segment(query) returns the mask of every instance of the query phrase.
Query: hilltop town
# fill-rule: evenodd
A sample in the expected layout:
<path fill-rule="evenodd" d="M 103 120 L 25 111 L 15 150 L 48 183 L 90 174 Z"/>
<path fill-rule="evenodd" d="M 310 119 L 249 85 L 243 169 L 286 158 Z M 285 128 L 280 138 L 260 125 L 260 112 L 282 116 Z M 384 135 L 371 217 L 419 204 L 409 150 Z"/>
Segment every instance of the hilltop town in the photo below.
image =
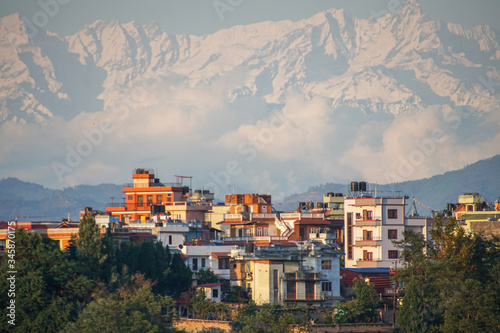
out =
<path fill-rule="evenodd" d="M 277 304 L 283 306 L 334 307 L 351 297 L 357 280 L 364 279 L 384 304 L 377 315 L 378 321 L 391 324 L 396 309 L 401 300 L 403 289 L 394 278 L 399 270 L 407 266 L 401 243 L 405 242 L 408 232 L 419 235 L 423 241 L 431 243 L 436 219 L 454 218 L 457 227 L 469 234 L 482 234 L 486 239 L 500 235 L 500 201 L 489 205 L 479 193 L 465 193 L 459 196 L 456 204 L 449 204 L 440 211 L 432 210 L 432 216 L 421 216 L 418 212 L 419 208 L 430 208 L 400 192 L 369 190 L 365 181 L 353 181 L 344 193 L 324 193 L 322 202 L 297 202 L 297 209 L 290 211 L 279 211 L 274 208 L 271 194 L 227 194 L 224 203 L 214 204 L 214 194 L 206 190 L 194 189 L 185 184 L 185 178 L 177 177 L 175 182 L 167 183 L 158 179 L 152 169 L 138 168 L 133 171 L 132 182 L 123 185 L 124 202 L 108 202 L 105 212 L 82 206 L 81 221 L 14 221 L 0 223 L 0 253 L 6 257 L 12 239 L 8 225 L 26 229 L 28 233 L 54 240 L 61 251 L 70 251 L 81 232 L 82 221 L 92 221 L 92 225 L 102 237 L 107 236 L 117 249 L 128 248 L 129 244 L 149 242 L 162 245 L 172 255 L 177 253 L 192 273 L 192 282 L 189 287 L 199 291 L 211 303 L 234 301 L 234 290 L 238 291 L 238 303 L 242 297 L 258 306 Z M 192 318 L 197 313 L 178 298 L 176 311 L 179 317 Z M 206 273 L 213 278 L 207 282 Z"/>

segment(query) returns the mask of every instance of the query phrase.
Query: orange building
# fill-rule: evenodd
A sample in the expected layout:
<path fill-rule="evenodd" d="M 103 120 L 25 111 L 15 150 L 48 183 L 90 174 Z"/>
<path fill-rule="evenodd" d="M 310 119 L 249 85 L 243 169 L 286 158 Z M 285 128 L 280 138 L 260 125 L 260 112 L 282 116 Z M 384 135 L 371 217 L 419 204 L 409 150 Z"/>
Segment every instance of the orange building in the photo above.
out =
<path fill-rule="evenodd" d="M 122 190 L 125 196 L 125 202 L 121 203 L 113 203 L 107 204 L 106 211 L 110 213 L 114 216 L 119 216 L 120 221 L 127 223 L 135 220 L 143 222 L 150 217 L 152 209 L 158 213 L 164 213 L 171 216 L 171 218 L 185 221 L 190 220 L 199 220 L 204 221 L 204 215 L 211 208 L 211 203 L 201 202 L 188 202 L 191 193 L 188 186 L 183 186 L 181 181 L 173 183 L 161 183 L 159 179 L 155 178 L 154 171 L 150 169 L 139 168 L 134 170 L 133 175 L 133 183 L 124 184 Z"/>
<path fill-rule="evenodd" d="M 21 222 L 16 222 L 16 228 L 24 228 L 30 233 L 40 234 L 42 237 L 46 237 L 57 241 L 61 250 L 65 250 L 68 246 L 72 235 L 78 236 L 79 228 L 78 223 L 65 221 L 61 222 L 39 222 L 23 221 Z M 9 239 L 7 226 L 6 224 L 4 229 L 3 224 L 0 228 L 0 251 L 7 247 Z"/>

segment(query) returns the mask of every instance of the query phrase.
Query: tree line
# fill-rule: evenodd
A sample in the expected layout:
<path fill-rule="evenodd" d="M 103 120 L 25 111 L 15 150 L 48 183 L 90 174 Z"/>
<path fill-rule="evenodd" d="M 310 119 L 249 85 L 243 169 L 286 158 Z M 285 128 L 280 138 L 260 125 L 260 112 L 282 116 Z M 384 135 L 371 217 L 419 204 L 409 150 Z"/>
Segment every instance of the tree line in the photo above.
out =
<path fill-rule="evenodd" d="M 15 241 L 16 249 L 16 265 L 15 327 L 7 322 L 7 308 L 9 300 L 6 296 L 9 289 L 7 255 L 2 258 L 0 270 L 0 316 L 0 331 L 7 332 L 175 332 L 171 327 L 172 318 L 176 315 L 174 298 L 190 288 L 192 283 L 192 272 L 185 264 L 179 253 L 171 254 L 168 247 L 149 241 L 123 243 L 120 249 L 116 247 L 109 230 L 102 236 L 92 216 L 84 216 L 80 223 L 78 237 L 73 237 L 66 251 L 61 251 L 58 242 L 20 228 L 16 229 Z"/>

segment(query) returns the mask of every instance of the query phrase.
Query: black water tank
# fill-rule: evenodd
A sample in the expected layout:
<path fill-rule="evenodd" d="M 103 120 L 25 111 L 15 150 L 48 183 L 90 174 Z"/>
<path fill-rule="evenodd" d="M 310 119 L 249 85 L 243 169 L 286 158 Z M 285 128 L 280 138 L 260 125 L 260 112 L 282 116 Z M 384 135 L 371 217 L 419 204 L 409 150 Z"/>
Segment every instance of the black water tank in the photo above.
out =
<path fill-rule="evenodd" d="M 359 182 L 358 187 L 359 191 L 366 191 L 367 189 L 367 183 L 363 181 L 364 182 Z"/>
<path fill-rule="evenodd" d="M 317 208 L 323 208 L 323 203 L 321 202 L 317 202 L 316 207 Z"/>
<path fill-rule="evenodd" d="M 355 192 L 359 190 L 359 186 L 358 182 L 352 181 L 354 182 L 351 182 L 350 186 L 350 190 L 351 192 Z"/>

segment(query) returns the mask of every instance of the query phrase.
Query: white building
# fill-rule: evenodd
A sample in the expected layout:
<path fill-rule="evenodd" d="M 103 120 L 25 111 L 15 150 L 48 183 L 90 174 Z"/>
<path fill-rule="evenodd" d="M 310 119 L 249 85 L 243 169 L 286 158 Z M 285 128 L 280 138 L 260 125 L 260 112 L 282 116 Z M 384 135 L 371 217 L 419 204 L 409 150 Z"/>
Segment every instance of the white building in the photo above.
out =
<path fill-rule="evenodd" d="M 364 196 L 360 197 L 347 197 L 344 202 L 345 234 L 345 268 L 395 268 L 401 250 L 394 246 L 393 241 L 403 240 L 403 232 L 408 229 L 424 234 L 424 239 L 429 240 L 428 232 L 432 225 L 432 219 L 426 218 L 405 218 L 406 197 L 397 196 L 393 197 L 375 197 Z"/>
<path fill-rule="evenodd" d="M 234 245 L 187 245 L 182 247 L 181 251 L 186 257 L 185 261 L 187 266 L 194 272 L 196 272 L 201 269 L 211 269 L 216 275 L 229 281 L 230 275 L 230 267 L 229 265 L 231 250 L 236 248 Z"/>

